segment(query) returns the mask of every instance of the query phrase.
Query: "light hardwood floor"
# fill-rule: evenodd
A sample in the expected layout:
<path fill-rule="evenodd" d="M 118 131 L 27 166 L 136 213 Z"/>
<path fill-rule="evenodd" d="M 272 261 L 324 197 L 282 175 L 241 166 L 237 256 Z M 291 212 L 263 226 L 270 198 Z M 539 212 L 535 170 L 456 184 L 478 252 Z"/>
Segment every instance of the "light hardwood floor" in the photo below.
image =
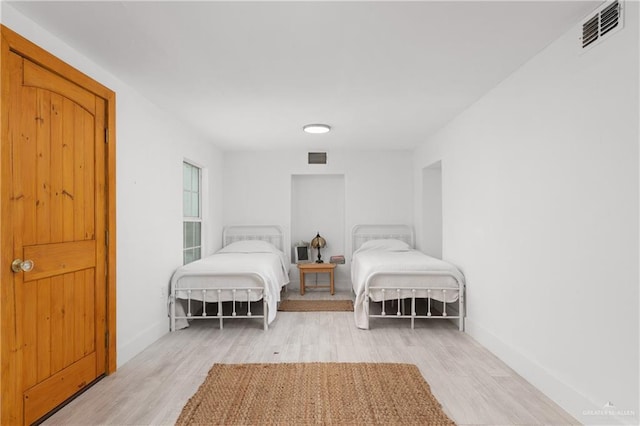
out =
<path fill-rule="evenodd" d="M 259 319 L 225 321 L 224 330 L 219 330 L 217 321 L 195 321 L 191 327 L 164 336 L 123 366 L 114 374 L 105 378 L 47 420 L 45 425 L 74 424 L 162 425 L 174 423 L 184 405 L 197 389 L 214 363 L 350 362 L 398 362 L 416 364 L 447 414 L 459 425 L 562 425 L 579 423 L 553 402 L 449 321 L 416 321 L 416 328 L 412 331 L 407 320 L 375 319 L 370 330 L 359 330 L 354 325 L 352 312 L 311 312 L 307 313 L 279 312 L 268 331 L 263 331 Z M 303 298 L 332 298 L 327 291 L 310 290 Z M 301 298 L 293 287 L 285 297 Z M 333 298 L 349 298 L 349 293 L 337 293 Z"/>

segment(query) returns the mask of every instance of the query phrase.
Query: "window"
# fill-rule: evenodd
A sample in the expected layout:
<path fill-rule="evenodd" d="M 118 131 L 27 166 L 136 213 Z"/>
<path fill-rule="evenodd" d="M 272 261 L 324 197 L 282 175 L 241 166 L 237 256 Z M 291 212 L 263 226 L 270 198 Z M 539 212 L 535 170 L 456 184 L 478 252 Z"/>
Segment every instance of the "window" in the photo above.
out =
<path fill-rule="evenodd" d="M 189 163 L 183 162 L 183 169 L 183 265 L 192 262 L 201 258 L 201 251 L 202 243 L 201 232 L 202 228 L 201 199 L 201 169 Z"/>

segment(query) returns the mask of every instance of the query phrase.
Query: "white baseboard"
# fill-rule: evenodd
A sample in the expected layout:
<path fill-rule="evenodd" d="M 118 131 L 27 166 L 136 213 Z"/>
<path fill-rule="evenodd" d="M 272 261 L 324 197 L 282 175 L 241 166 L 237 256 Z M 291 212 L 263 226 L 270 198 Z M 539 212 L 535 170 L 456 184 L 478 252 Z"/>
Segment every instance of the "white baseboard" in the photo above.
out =
<path fill-rule="evenodd" d="M 169 332 L 169 319 L 167 316 L 166 318 L 141 331 L 135 336 L 125 343 L 118 342 L 117 353 L 117 368 L 119 368 L 160 338 Z"/>
<path fill-rule="evenodd" d="M 568 384 L 561 381 L 545 368 L 529 358 L 524 354 L 504 342 L 469 318 L 466 318 L 465 323 L 466 332 L 504 362 L 521 376 L 552 400 L 582 424 L 589 425 L 603 425 L 638 424 L 638 413 L 629 413 L 618 410 L 614 407 L 610 408 L 600 406 L 591 399 L 573 388 Z"/>

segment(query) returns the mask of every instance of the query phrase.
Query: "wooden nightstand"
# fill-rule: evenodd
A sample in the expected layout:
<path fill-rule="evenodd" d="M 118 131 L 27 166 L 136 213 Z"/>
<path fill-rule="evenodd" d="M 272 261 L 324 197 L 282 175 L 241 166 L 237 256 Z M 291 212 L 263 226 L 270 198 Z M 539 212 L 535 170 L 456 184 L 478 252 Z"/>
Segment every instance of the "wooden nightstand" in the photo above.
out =
<path fill-rule="evenodd" d="M 310 273 L 328 273 L 330 276 L 330 286 L 314 286 L 314 288 L 330 288 L 330 294 L 334 296 L 334 270 L 336 266 L 335 264 L 327 263 L 305 263 L 297 265 L 300 272 L 300 294 L 303 295 L 305 294 L 305 274 Z"/>

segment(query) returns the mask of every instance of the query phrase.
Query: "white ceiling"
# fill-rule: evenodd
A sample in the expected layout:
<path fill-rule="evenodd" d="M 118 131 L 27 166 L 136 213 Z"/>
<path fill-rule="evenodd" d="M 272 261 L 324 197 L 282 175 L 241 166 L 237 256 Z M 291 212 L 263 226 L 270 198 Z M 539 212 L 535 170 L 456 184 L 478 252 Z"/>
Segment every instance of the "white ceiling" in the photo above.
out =
<path fill-rule="evenodd" d="M 573 27 L 601 2 L 566 1 L 430 2 L 104 2 L 13 2 L 9 4 L 143 94 L 147 98 L 208 135 L 212 141 L 225 150 L 300 149 L 411 149 L 453 118 L 542 49 Z M 302 125 L 317 122 L 328 123 L 334 130 L 326 135 L 309 135 L 302 132 Z"/>

